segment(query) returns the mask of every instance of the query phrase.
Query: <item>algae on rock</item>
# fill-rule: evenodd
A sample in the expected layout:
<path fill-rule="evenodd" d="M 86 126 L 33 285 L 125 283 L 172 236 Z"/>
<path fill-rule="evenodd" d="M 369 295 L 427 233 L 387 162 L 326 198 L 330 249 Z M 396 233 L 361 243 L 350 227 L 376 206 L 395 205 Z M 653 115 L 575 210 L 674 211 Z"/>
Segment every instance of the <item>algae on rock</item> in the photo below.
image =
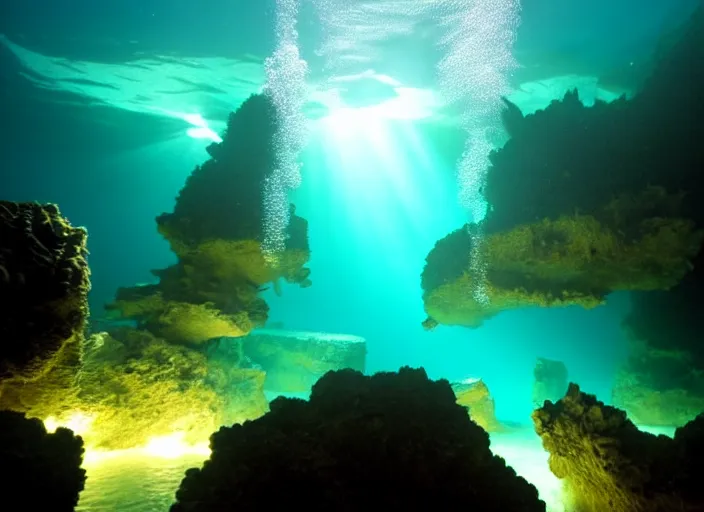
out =
<path fill-rule="evenodd" d="M 473 421 L 489 433 L 501 431 L 502 426 L 495 416 L 495 404 L 488 387 L 481 379 L 471 379 L 461 382 L 451 383 L 452 389 L 455 394 L 457 403 L 462 406 L 467 408 L 468 414 Z"/>
<path fill-rule="evenodd" d="M 0 382 L 11 380 L 34 381 L 54 366 L 65 345 L 71 343 L 80 343 L 88 314 L 87 294 L 90 289 L 90 274 L 86 260 L 87 251 L 86 246 L 87 233 L 85 229 L 73 227 L 54 204 L 19 203 L 0 200 Z"/>
<path fill-rule="evenodd" d="M 255 369 L 243 367 L 244 361 L 230 360 L 227 367 L 202 351 L 169 343 L 153 337 L 149 332 L 126 328 L 107 333 L 96 333 L 87 340 L 83 362 L 78 372 L 71 401 L 65 400 L 61 409 L 57 410 L 56 403 L 46 402 L 28 412 L 41 418 L 51 417 L 59 424 L 65 424 L 74 414 L 79 413 L 89 419 L 89 424 L 82 436 L 87 446 L 99 449 L 120 449 L 144 446 L 150 439 L 179 432 L 184 435 L 184 441 L 195 444 L 205 440 L 222 425 L 236 423 L 261 416 L 268 409 L 263 389 L 264 373 Z"/>
<path fill-rule="evenodd" d="M 639 430 L 628 418 L 624 411 L 604 404 L 591 395 L 581 392 L 577 385 L 571 383 L 566 395 L 556 403 L 547 402 L 533 413 L 535 428 L 549 454 L 549 467 L 554 474 L 563 481 L 567 507 L 584 512 L 672 512 L 704 510 L 704 490 L 701 485 L 702 458 L 704 454 L 704 414 L 675 431 L 674 439 L 662 435 L 656 436 Z"/>
<path fill-rule="evenodd" d="M 269 282 L 276 287 L 281 279 L 305 287 L 310 286 L 310 270 L 304 266 L 310 258 L 307 221 L 295 213 L 295 207 L 290 205 L 284 251 L 273 260 L 265 258 L 263 250 L 264 187 L 277 165 L 272 143 L 276 127 L 275 107 L 267 95 L 252 95 L 230 117 L 222 142 L 212 144 L 208 149 L 211 158 L 194 170 L 177 197 L 174 211 L 157 216 L 158 231 L 169 243 L 178 260 L 177 264 L 153 272 L 160 282 L 148 287 L 123 288 L 118 293 L 117 300 L 108 307 L 120 318 L 137 320 L 141 327 L 170 342 L 197 344 L 223 336 L 242 336 L 266 323 L 269 307 L 259 294 Z"/>
<path fill-rule="evenodd" d="M 488 268 L 480 277 L 489 300 L 485 302 L 478 301 L 470 292 L 477 277 L 471 270 L 471 235 L 469 226 L 458 230 L 436 245 L 429 255 L 423 272 L 424 304 L 429 318 L 441 324 L 475 327 L 502 311 L 529 306 L 551 307 L 577 305 L 589 308 L 602 304 L 611 291 L 666 290 L 677 284 L 691 268 L 691 260 L 698 252 L 704 239 L 704 231 L 697 229 L 692 221 L 683 218 L 637 217 L 630 215 L 633 203 L 639 204 L 639 199 L 629 197 L 627 210 L 623 213 L 612 203 L 593 215 L 561 216 L 553 220 L 547 218 L 500 232 L 487 234 L 480 256 Z M 642 202 L 651 201 L 652 191 L 645 190 Z M 663 193 L 662 202 L 670 202 L 673 198 Z M 445 263 L 448 261 L 464 262 L 464 266 Z"/>
<path fill-rule="evenodd" d="M 341 334 L 266 329 L 256 331 L 243 339 L 244 354 L 266 371 L 266 391 L 282 393 L 307 393 L 319 378 L 329 371 L 349 368 L 363 372 L 365 368 L 366 352 L 366 341 L 363 337 Z"/>
<path fill-rule="evenodd" d="M 500 311 L 527 306 L 547 307 L 577 305 L 589 308 L 601 304 L 608 293 L 619 290 L 638 291 L 670 290 L 692 270 L 692 262 L 702 250 L 704 211 L 700 198 L 704 192 L 701 170 L 704 166 L 704 146 L 696 142 L 704 139 L 704 103 L 700 91 L 704 90 L 704 9 L 699 8 L 679 35 L 681 39 L 659 56 L 652 75 L 632 99 L 622 98 L 610 103 L 599 101 L 587 108 L 573 90 L 541 111 L 525 116 L 508 100 L 503 122 L 510 138 L 503 147 L 492 153 L 483 193 L 490 207 L 480 226 L 465 226 L 438 242 L 428 256 L 422 278 L 423 297 L 428 318 L 423 322 L 427 329 L 442 324 L 475 327 Z M 484 243 L 473 252 L 473 232 L 481 232 Z M 478 302 L 473 295 L 478 288 L 486 293 Z M 482 272 L 474 271 L 478 260 Z"/>

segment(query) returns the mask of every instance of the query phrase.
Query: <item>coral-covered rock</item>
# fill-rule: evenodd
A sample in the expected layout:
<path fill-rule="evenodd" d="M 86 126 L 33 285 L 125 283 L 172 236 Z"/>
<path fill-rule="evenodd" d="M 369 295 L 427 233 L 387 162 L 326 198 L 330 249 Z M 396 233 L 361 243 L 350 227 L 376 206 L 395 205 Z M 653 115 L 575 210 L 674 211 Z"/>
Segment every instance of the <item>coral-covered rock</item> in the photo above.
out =
<path fill-rule="evenodd" d="M 704 414 L 676 432 L 674 439 L 639 431 L 622 410 L 605 405 L 594 396 L 582 393 L 577 385 L 570 384 L 567 394 L 557 403 L 547 402 L 533 414 L 536 431 L 542 439 L 544 448 L 549 452 L 549 465 L 552 472 L 563 481 L 569 509 L 590 512 L 608 511 L 615 512 L 667 512 L 704 510 L 704 490 L 698 482 L 701 474 L 704 443 Z"/>
<path fill-rule="evenodd" d="M 495 416 L 495 406 L 488 387 L 481 379 L 468 379 L 462 382 L 452 383 L 452 388 L 457 400 L 458 404 L 467 408 L 470 418 L 487 432 L 496 432 L 502 430 L 502 426 Z"/>
<path fill-rule="evenodd" d="M 540 408 L 546 400 L 555 402 L 559 400 L 564 394 L 568 387 L 568 371 L 566 366 L 563 362 L 544 358 L 538 358 L 534 370 L 534 380 L 532 394 L 532 399 L 534 408 Z"/>
<path fill-rule="evenodd" d="M 319 378 L 329 371 L 347 368 L 364 372 L 366 356 L 366 340 L 358 336 L 315 332 L 303 332 L 268 329 L 256 331 L 243 339 L 244 354 L 266 372 L 265 388 L 270 391 L 284 393 L 307 393 Z"/>
<path fill-rule="evenodd" d="M 699 9 L 679 38 L 659 59 L 652 76 L 634 98 L 584 107 L 575 92 L 528 117 L 510 103 L 503 120 L 511 139 L 491 155 L 484 195 L 491 206 L 480 228 L 485 243 L 473 248 L 471 228 L 464 227 L 438 242 L 427 258 L 422 281 L 428 328 L 439 323 L 474 327 L 503 310 L 526 306 L 599 305 L 607 294 L 617 290 L 646 291 L 671 289 L 692 270 L 692 261 L 702 249 L 704 181 L 700 171 L 704 166 L 704 145 L 697 143 L 704 138 L 704 43 L 704 9 Z M 486 296 L 471 293 L 478 289 L 486 292 Z"/>
<path fill-rule="evenodd" d="M 696 256 L 704 239 L 704 232 L 692 221 L 681 217 L 683 195 L 671 196 L 663 188 L 649 187 L 635 197 L 625 196 L 616 199 L 589 215 L 573 214 L 516 226 L 504 231 L 486 234 L 479 256 L 486 264 L 486 271 L 479 275 L 470 268 L 473 255 L 471 227 L 467 226 L 452 233 L 438 243 L 428 256 L 422 276 L 425 309 L 431 319 L 442 324 L 475 327 L 501 311 L 528 306 L 552 307 L 578 305 L 589 308 L 602 304 L 609 292 L 629 290 L 666 290 L 677 284 L 692 268 L 691 260 Z M 488 302 L 478 301 L 468 290 L 472 290 L 477 278 L 483 279 L 481 286 L 488 296 Z"/>
<path fill-rule="evenodd" d="M 79 493 L 83 490 L 86 478 L 85 472 L 81 467 L 84 452 L 81 438 L 76 436 L 69 430 L 61 428 L 53 433 L 48 433 L 40 420 L 26 418 L 22 413 L 7 411 L 0 411 L 0 460 L 3 466 L 1 508 L 8 511 L 17 511 L 24 510 L 41 511 L 72 512 L 78 503 Z"/>
<path fill-rule="evenodd" d="M 70 415 L 78 400 L 78 380 L 83 360 L 83 352 L 86 341 L 82 338 L 69 340 L 55 356 L 50 369 L 46 370 L 38 377 L 30 381 L 12 379 L 4 382 L 0 396 L 0 409 L 24 412 L 27 416 L 42 419 L 57 415 L 64 416 Z"/>
<path fill-rule="evenodd" d="M 273 257 L 265 256 L 262 246 L 264 239 L 265 186 L 277 164 L 273 141 L 276 125 L 275 108 L 267 95 L 255 95 L 246 100 L 230 118 L 222 141 L 207 148 L 211 158 L 193 171 L 177 198 L 173 212 L 161 214 L 157 219 L 158 230 L 167 239 L 179 262 L 166 269 L 153 271 L 160 281 L 157 285 L 121 289 L 115 302 L 109 306 L 120 318 L 137 320 L 141 327 L 172 342 L 197 344 L 221 336 L 241 336 L 266 323 L 269 306 L 258 295 L 270 282 L 278 291 L 280 279 L 305 287 L 310 286 L 310 270 L 304 266 L 310 258 L 307 221 L 295 213 L 295 207 L 290 205 L 284 250 Z"/>
<path fill-rule="evenodd" d="M 148 331 L 173 343 L 191 345 L 198 345 L 217 338 L 242 336 L 252 329 L 252 323 L 247 313 L 240 310 L 234 314 L 227 314 L 214 307 L 212 303 L 205 302 L 200 304 L 179 301 L 175 296 L 171 301 L 159 290 L 159 286 L 147 285 L 128 288 L 120 288 L 116 295 L 116 300 L 106 308 L 110 310 L 118 310 L 121 316 L 135 320 L 140 328 Z"/>
<path fill-rule="evenodd" d="M 89 272 L 86 260 L 86 229 L 73 227 L 54 204 L 18 203 L 0 201 L 0 381 L 11 378 L 26 381 L 36 379 L 55 364 L 57 358 L 66 344 L 80 342 L 88 311 L 87 295 L 90 287 Z"/>
<path fill-rule="evenodd" d="M 153 338 L 149 333 L 126 329 L 112 334 L 95 334 L 89 339 L 79 380 L 79 399 L 73 408 L 91 419 L 90 426 L 83 434 L 86 444 L 92 448 L 119 449 L 144 445 L 151 437 L 167 435 L 179 430 L 185 432 L 186 441 L 197 442 L 208 437 L 207 430 L 214 431 L 221 424 L 218 415 L 218 395 L 206 385 L 207 367 L 205 356 L 197 352 Z M 65 419 L 58 415 L 57 420 L 60 424 Z"/>
<path fill-rule="evenodd" d="M 101 449 L 123 449 L 145 445 L 151 438 L 170 435 L 176 432 L 182 433 L 184 441 L 194 444 L 202 442 L 222 425 L 236 423 L 259 417 L 269 409 L 263 390 L 265 375 L 263 371 L 247 367 L 241 355 L 229 354 L 226 358 L 213 342 L 204 351 L 165 342 L 146 331 L 124 328 L 108 333 L 95 333 L 86 341 L 83 360 L 72 386 L 61 389 L 44 388 L 40 379 L 36 387 L 12 388 L 8 395 L 30 415 L 62 425 L 74 424 L 79 417 L 83 425 L 82 435 L 87 447 Z"/>
<path fill-rule="evenodd" d="M 279 398 L 271 402 L 271 411 L 260 419 L 230 428 L 223 428 L 211 438 L 212 455 L 202 468 L 189 470 L 178 491 L 172 511 L 205 511 L 268 508 L 273 509 L 305 508 L 309 510 L 361 510 L 367 508 L 402 510 L 444 509 L 462 504 L 467 508 L 485 511 L 545 511 L 545 504 L 538 499 L 537 491 L 489 450 L 489 436 L 469 419 L 465 409 L 458 405 L 448 381 L 430 381 L 423 370 L 404 368 L 398 373 L 382 373 L 367 377 L 353 370 L 331 371 L 315 384 L 309 401 Z"/>

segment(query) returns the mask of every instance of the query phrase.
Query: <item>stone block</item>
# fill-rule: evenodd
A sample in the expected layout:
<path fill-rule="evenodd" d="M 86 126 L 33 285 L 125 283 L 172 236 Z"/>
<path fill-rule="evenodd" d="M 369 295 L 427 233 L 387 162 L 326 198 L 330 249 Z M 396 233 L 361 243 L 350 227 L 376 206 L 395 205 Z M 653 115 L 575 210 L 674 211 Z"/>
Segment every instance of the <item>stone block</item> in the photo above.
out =
<path fill-rule="evenodd" d="M 481 427 L 488 432 L 495 432 L 501 430 L 501 426 L 496 418 L 494 401 L 486 384 L 480 379 L 469 378 L 459 382 L 450 383 L 455 394 L 458 404 L 467 407 L 470 418 Z"/>
<path fill-rule="evenodd" d="M 255 331 L 243 338 L 244 348 L 244 355 L 266 372 L 265 390 L 270 392 L 289 393 L 304 393 L 309 392 L 313 384 L 328 371 L 349 368 L 364 372 L 366 355 L 366 339 L 355 335 L 314 332 L 261 329 Z"/>

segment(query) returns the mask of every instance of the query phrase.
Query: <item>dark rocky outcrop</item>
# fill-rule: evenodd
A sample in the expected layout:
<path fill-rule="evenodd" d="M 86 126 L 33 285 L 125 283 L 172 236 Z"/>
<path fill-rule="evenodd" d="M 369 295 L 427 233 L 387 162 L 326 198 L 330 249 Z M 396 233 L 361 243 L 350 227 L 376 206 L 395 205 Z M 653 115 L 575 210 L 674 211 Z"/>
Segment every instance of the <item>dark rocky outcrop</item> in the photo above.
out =
<path fill-rule="evenodd" d="M 427 258 L 422 277 L 427 327 L 442 324 L 475 327 L 501 311 L 526 306 L 551 307 L 577 305 L 589 308 L 601 304 L 612 291 L 667 292 L 687 278 L 700 254 L 704 237 L 704 209 L 700 199 L 704 191 L 701 173 L 704 161 L 704 79 L 704 9 L 700 8 L 681 32 L 679 41 L 659 56 L 652 75 L 635 97 L 585 107 L 574 91 L 535 114 L 525 116 L 512 104 L 503 116 L 510 140 L 492 155 L 484 193 L 491 207 L 481 225 L 484 244 L 473 248 L 473 226 L 462 227 L 437 243 Z M 471 290 L 484 289 L 488 301 L 477 300 Z M 473 269 L 478 260 L 486 271 L 477 274 Z"/>
<path fill-rule="evenodd" d="M 271 411 L 258 420 L 220 430 L 211 439 L 212 455 L 202 468 L 189 470 L 178 491 L 171 512 L 304 507 L 308 510 L 360 510 L 368 508 L 406 510 L 448 509 L 459 504 L 470 509 L 488 512 L 545 511 L 535 489 L 490 451 L 488 434 L 469 419 L 466 409 L 457 404 L 452 388 L 447 381 L 430 381 L 423 370 L 403 368 L 397 373 L 381 373 L 368 377 L 352 370 L 329 372 L 315 384 L 309 401 L 279 398 L 271 403 Z"/>

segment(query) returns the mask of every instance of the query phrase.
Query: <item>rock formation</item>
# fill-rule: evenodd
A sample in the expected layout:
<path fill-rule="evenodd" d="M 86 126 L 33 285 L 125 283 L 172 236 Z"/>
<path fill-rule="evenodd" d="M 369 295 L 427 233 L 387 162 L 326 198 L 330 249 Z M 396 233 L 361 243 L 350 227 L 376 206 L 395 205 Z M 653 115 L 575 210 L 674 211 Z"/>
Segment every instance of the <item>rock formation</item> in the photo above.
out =
<path fill-rule="evenodd" d="M 154 271 L 158 284 L 120 288 L 114 302 L 107 306 L 113 321 L 123 324 L 133 322 L 135 327 L 107 328 L 86 340 L 83 360 L 66 357 L 51 375 L 66 374 L 73 378 L 70 386 L 56 387 L 43 382 L 6 393 L 8 406 L 42 418 L 51 417 L 61 425 L 77 414 L 87 418 L 88 426 L 82 436 L 90 448 L 118 449 L 144 445 L 152 438 L 179 432 L 191 443 L 204 440 L 221 425 L 236 423 L 261 416 L 269 408 L 264 393 L 264 372 L 243 355 L 242 336 L 266 322 L 268 306 L 258 295 L 266 283 L 277 283 L 280 279 L 306 286 L 310 285 L 309 272 L 304 266 L 309 257 L 306 221 L 297 215 L 291 205 L 285 252 L 267 260 L 262 251 L 262 225 L 264 210 L 264 185 L 277 163 L 271 140 L 275 129 L 274 108 L 268 96 L 252 96 L 231 116 L 222 141 L 207 148 L 211 158 L 193 171 L 177 198 L 174 211 L 159 216 L 156 224 L 178 258 L 176 265 Z"/>
<path fill-rule="evenodd" d="M 632 309 L 623 324 L 630 341 L 631 355 L 617 376 L 613 399 L 614 403 L 623 408 L 640 424 L 653 425 L 681 426 L 704 410 L 704 347 L 701 334 L 704 330 L 704 318 L 701 307 L 704 294 L 704 251 L 700 250 L 692 262 L 692 268 L 679 283 L 667 290 L 633 294 Z M 704 223 L 704 209 L 701 197 L 703 189 L 701 173 L 684 173 L 685 169 L 704 169 L 704 146 L 699 143 L 704 137 L 704 7 L 700 9 L 683 31 L 685 36 L 661 64 L 662 71 L 653 78 L 643 102 L 651 103 L 669 91 L 670 98 L 662 104 L 666 109 L 652 114 L 664 133 L 652 136 L 651 142 L 662 150 L 657 154 L 663 166 L 669 165 L 671 186 L 687 192 L 687 217 L 694 220 L 698 227 Z"/>
<path fill-rule="evenodd" d="M 86 230 L 72 226 L 61 214 L 57 205 L 0 201 L 0 324 L 0 382 L 13 380 L 25 382 L 35 380 L 52 367 L 63 352 L 68 352 L 80 345 L 88 312 L 87 295 L 90 288 L 89 272 L 86 260 Z"/>
<path fill-rule="evenodd" d="M 545 511 L 545 503 L 539 500 L 537 491 L 489 450 L 489 435 L 469 419 L 465 409 L 457 403 L 448 381 L 430 381 L 423 370 L 403 368 L 397 373 L 381 373 L 368 377 L 352 370 L 329 372 L 314 385 L 309 401 L 279 397 L 271 403 L 271 411 L 258 420 L 222 429 L 211 437 L 212 456 L 201 469 L 187 470 L 171 512 L 253 509 L 263 506 L 272 509 L 304 507 L 309 510 L 361 510 L 366 508 L 404 510 L 446 509 L 462 504 L 469 509 L 499 512 Z"/>
<path fill-rule="evenodd" d="M 21 413 L 10 411 L 0 411 L 0 460 L 3 466 L 3 490 L 0 499 L 0 509 L 10 511 L 31 510 L 36 511 L 43 510 L 61 512 L 72 512 L 78 503 L 79 493 L 83 490 L 86 478 L 85 472 L 81 467 L 83 456 L 83 443 L 80 437 L 76 437 L 70 430 L 61 428 L 49 434 L 40 420 L 27 418 Z"/>
<path fill-rule="evenodd" d="M 87 307 L 88 271 L 85 262 L 85 230 L 71 228 L 60 216 L 57 208 L 0 203 L 3 219 L 0 234 L 0 295 L 8 313 L 1 344 L 0 377 L 4 377 L 0 407 L 25 412 L 29 415 L 65 424 L 80 414 L 87 426 L 82 434 L 89 448 L 118 449 L 145 445 L 151 438 L 181 432 L 187 441 L 202 441 L 220 426 L 260 417 L 268 408 L 264 390 L 265 373 L 243 356 L 241 337 L 266 321 L 268 306 L 258 295 L 265 283 L 278 283 L 279 279 L 310 286 L 309 272 L 304 266 L 309 256 L 306 221 L 296 215 L 292 205 L 285 251 L 266 260 L 262 251 L 263 188 L 277 161 L 271 144 L 276 120 L 270 99 L 260 95 L 249 98 L 230 118 L 223 141 L 207 148 L 212 158 L 194 170 L 179 195 L 173 212 L 158 217 L 157 226 L 179 259 L 175 266 L 155 271 L 159 284 L 119 289 L 115 302 L 108 306 L 112 319 L 135 327 L 110 328 L 85 340 L 82 335 Z"/>
<path fill-rule="evenodd" d="M 471 419 L 486 431 L 490 433 L 502 430 L 502 426 L 495 416 L 495 406 L 494 401 L 486 384 L 480 379 L 468 379 L 464 381 L 456 382 L 451 384 L 454 393 L 458 404 L 466 408 Z"/>
<path fill-rule="evenodd" d="M 676 431 L 674 439 L 642 432 L 628 418 L 624 411 L 604 404 L 591 395 L 581 392 L 577 385 L 571 383 L 566 395 L 556 403 L 547 402 L 533 414 L 536 431 L 542 439 L 544 448 L 549 452 L 549 465 L 552 472 L 563 481 L 568 509 L 583 512 L 675 512 L 704 510 L 704 490 L 701 485 L 702 463 L 704 455 L 704 414 Z"/>
<path fill-rule="evenodd" d="M 504 310 L 528 306 L 551 307 L 577 305 L 589 308 L 602 304 L 607 294 L 618 290 L 643 291 L 670 290 L 688 275 L 704 241 L 704 211 L 698 198 L 704 191 L 700 170 L 704 165 L 704 150 L 699 142 L 704 136 L 703 9 L 698 10 L 678 42 L 659 58 L 651 77 L 636 97 L 585 107 L 574 92 L 533 115 L 523 116 L 515 105 L 508 103 L 503 122 L 510 137 L 505 146 L 492 154 L 484 193 L 491 207 L 481 226 L 484 244 L 473 250 L 473 226 L 464 226 L 438 242 L 428 256 L 422 278 L 427 328 L 439 323 L 473 327 Z M 477 252 L 486 272 L 473 272 L 473 252 Z M 471 292 L 474 288 L 484 289 L 489 301 L 478 301 Z"/>
<path fill-rule="evenodd" d="M 266 323 L 269 306 L 257 295 L 268 284 L 277 285 L 280 279 L 306 287 L 310 285 L 309 270 L 304 266 L 310 257 L 307 234 L 307 221 L 295 214 L 295 208 L 291 204 L 285 250 L 273 260 L 268 260 L 263 252 L 264 187 L 277 164 L 273 141 L 276 124 L 275 108 L 266 95 L 255 95 L 246 100 L 230 118 L 222 142 L 212 144 L 208 149 L 211 158 L 193 171 L 179 195 L 173 212 L 160 215 L 157 219 L 158 230 L 168 241 L 179 261 L 173 267 L 152 271 L 159 280 L 158 284 L 119 289 L 115 302 L 108 307 L 117 318 L 136 320 L 141 328 L 174 343 L 197 345 L 214 338 L 242 336 Z"/>
<path fill-rule="evenodd" d="M 266 372 L 265 389 L 270 392 L 285 393 L 309 393 L 316 381 L 329 371 L 347 368 L 364 372 L 366 356 L 366 339 L 356 336 L 337 334 L 266 329 L 256 331 L 243 339 L 244 355 Z"/>
<path fill-rule="evenodd" d="M 80 362 L 84 328 L 88 312 L 87 295 L 90 287 L 89 272 L 86 260 L 86 230 L 72 226 L 55 205 L 0 201 L 0 409 L 18 405 L 21 411 L 25 405 L 15 403 L 17 389 L 39 390 L 41 381 L 55 389 L 69 389 L 76 373 L 56 371 L 66 360 Z M 0 410 L 0 454 L 3 467 L 3 487 L 0 506 L 3 510 L 52 510 L 66 512 L 74 510 L 85 481 L 85 472 L 81 467 L 83 456 L 83 441 L 65 428 L 49 434 L 40 420 L 26 418 L 23 412 Z"/>

